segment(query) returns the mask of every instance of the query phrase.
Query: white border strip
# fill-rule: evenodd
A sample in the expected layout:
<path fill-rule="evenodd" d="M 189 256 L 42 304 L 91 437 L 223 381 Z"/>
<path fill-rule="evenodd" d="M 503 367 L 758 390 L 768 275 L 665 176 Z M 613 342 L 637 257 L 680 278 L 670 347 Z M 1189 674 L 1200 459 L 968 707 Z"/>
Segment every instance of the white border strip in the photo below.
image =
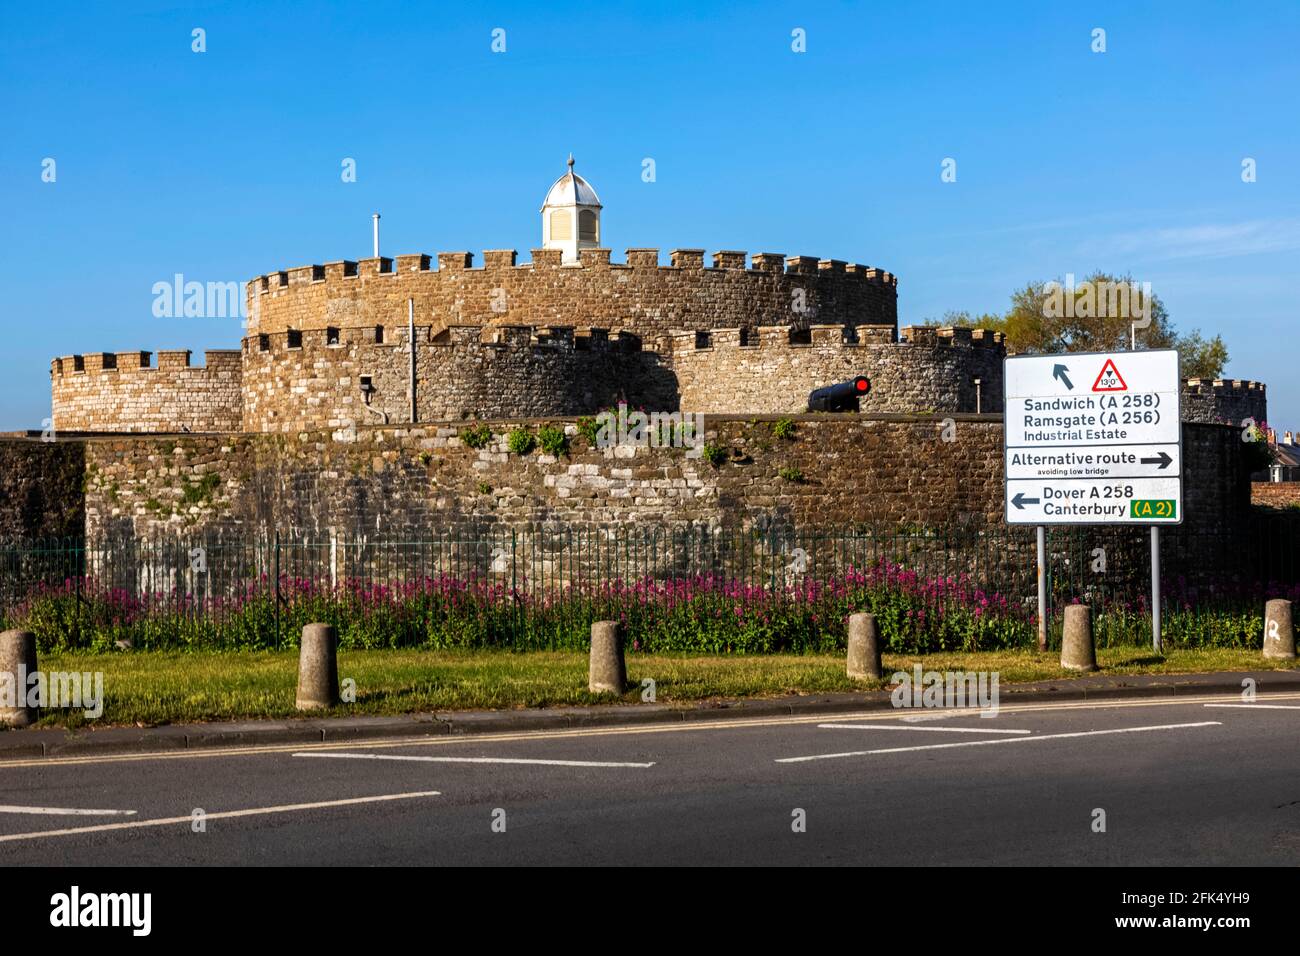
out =
<path fill-rule="evenodd" d="M 1222 703 L 1214 704 L 1204 704 L 1205 707 L 1224 708 L 1253 709 L 1280 710 L 1300 710 L 1300 706 L 1259 704 L 1234 704 Z"/>
<path fill-rule="evenodd" d="M 297 757 L 343 759 L 361 759 L 444 763 L 511 764 L 578 767 L 623 768 L 646 768 L 654 766 L 654 762 L 617 762 L 495 757 L 445 757 L 383 754 L 326 752 L 299 752 L 291 755 Z"/>
<path fill-rule="evenodd" d="M 131 816 L 137 814 L 136 810 L 66 808 L 7 805 L 0 805 L 0 813 L 42 815 L 97 816 L 111 816 L 118 815 Z"/>
<path fill-rule="evenodd" d="M 775 759 L 776 763 L 793 763 L 849 757 L 991 745 L 1024 742 L 1031 742 L 1127 733 L 1213 726 L 1220 726 L 1222 722 L 1208 721 L 1203 722 L 1135 727 L 1034 736 L 1005 737 L 997 739 L 947 743 L 851 752 L 825 754 Z"/>
<path fill-rule="evenodd" d="M 383 802 L 439 796 L 440 791 L 423 791 L 307 803 L 253 808 L 231 811 L 209 812 L 202 816 L 205 821 L 227 819 Z M 0 843 L 101 832 L 173 825 L 191 822 L 196 818 L 192 815 L 181 816 L 56 830 L 0 835 Z"/>
<path fill-rule="evenodd" d="M 995 729 L 975 727 L 951 727 L 945 726 L 935 727 L 906 724 L 902 725 L 866 722 L 860 723 L 822 723 L 817 725 L 819 729 L 845 729 L 900 730 L 907 731 L 1006 735 L 1030 735 L 1032 730 L 1022 729 Z"/>

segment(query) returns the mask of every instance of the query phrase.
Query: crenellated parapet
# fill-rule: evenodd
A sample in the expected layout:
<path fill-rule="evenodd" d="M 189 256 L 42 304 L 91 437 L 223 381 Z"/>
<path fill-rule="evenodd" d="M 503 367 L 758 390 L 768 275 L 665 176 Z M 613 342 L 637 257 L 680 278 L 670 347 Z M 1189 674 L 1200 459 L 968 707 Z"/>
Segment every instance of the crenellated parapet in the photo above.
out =
<path fill-rule="evenodd" d="M 453 324 L 415 326 L 416 413 L 420 422 L 590 414 L 621 401 L 672 409 L 676 403 L 675 380 L 659 352 L 645 349 L 641 337 L 625 330 L 600 327 Z M 255 333 L 244 339 L 244 431 L 296 432 L 306 428 L 344 429 L 357 425 L 409 422 L 411 356 L 407 328 L 353 328 Z"/>
<path fill-rule="evenodd" d="M 156 365 L 151 364 L 152 352 L 145 351 L 84 353 L 55 358 L 51 364 L 53 426 L 58 431 L 168 432 L 205 432 L 238 431 L 242 426 L 242 357 L 239 350 L 212 350 L 205 352 L 205 365 L 192 366 L 190 350 L 159 350 Z"/>
<path fill-rule="evenodd" d="M 671 336 L 672 364 L 678 383 L 682 410 L 721 414 L 753 412 L 778 413 L 806 411 L 809 391 L 865 374 L 873 385 L 859 404 L 863 412 L 995 412 L 1001 410 L 1004 349 L 1002 334 L 982 329 L 908 327 L 896 342 L 893 326 L 860 326 L 854 329 L 839 325 L 814 324 L 804 329 L 774 326 L 678 331 Z"/>
<path fill-rule="evenodd" d="M 1267 406 L 1266 387 L 1264 383 L 1250 380 L 1208 379 L 1185 379 L 1182 388 L 1182 416 L 1184 421 L 1226 424 L 1242 427 L 1249 421 L 1260 423 L 1267 422 Z"/>
<path fill-rule="evenodd" d="M 612 262 L 609 249 L 581 249 L 578 262 L 564 263 L 559 249 L 532 250 L 531 261 L 520 263 L 515 250 L 486 250 L 478 267 L 469 251 L 415 254 L 308 265 L 259 275 L 247 285 L 249 329 L 255 332 L 322 329 L 333 326 L 397 326 L 406 324 L 408 299 L 414 301 L 417 322 L 433 326 L 526 324 L 535 325 L 590 323 L 624 327 L 643 336 L 663 335 L 681 327 L 725 327 L 756 323 L 771 325 L 897 325 L 897 278 L 885 270 L 833 259 L 728 250 L 707 255 L 703 249 L 674 249 L 662 265 L 658 249 L 628 248 L 623 262 Z"/>

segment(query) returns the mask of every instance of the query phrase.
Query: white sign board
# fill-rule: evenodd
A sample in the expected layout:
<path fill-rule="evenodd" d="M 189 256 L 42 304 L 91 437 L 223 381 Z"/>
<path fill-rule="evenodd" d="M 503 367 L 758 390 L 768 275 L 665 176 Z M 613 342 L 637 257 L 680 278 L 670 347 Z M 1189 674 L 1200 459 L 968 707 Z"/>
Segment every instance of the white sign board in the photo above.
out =
<path fill-rule="evenodd" d="M 1004 367 L 1005 417 L 1006 521 L 1012 524 L 1180 524 L 1183 518 L 1179 358 L 1175 349 L 1154 351 L 1007 357 Z"/>

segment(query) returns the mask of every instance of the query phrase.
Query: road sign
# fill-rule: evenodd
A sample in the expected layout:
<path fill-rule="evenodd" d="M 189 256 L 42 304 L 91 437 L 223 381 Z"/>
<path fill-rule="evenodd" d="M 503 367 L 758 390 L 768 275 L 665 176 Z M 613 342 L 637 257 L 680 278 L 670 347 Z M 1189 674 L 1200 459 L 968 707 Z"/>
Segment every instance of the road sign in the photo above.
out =
<path fill-rule="evenodd" d="M 1004 365 L 1005 409 L 1006 521 L 1015 524 L 1177 524 L 1182 522 L 1182 463 L 1179 360 L 1175 349 L 1137 352 L 1093 353 L 1008 357 Z"/>

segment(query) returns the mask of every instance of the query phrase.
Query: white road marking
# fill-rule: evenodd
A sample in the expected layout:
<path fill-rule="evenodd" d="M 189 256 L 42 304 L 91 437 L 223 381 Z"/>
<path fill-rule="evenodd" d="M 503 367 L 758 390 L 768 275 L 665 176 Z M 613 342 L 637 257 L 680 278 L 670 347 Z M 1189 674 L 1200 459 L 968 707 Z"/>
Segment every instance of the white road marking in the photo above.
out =
<path fill-rule="evenodd" d="M 272 757 L 306 749 L 328 751 L 360 746 L 375 749 L 410 747 L 464 747 L 492 743 L 584 738 L 591 737 L 737 731 L 818 723 L 833 719 L 853 720 L 864 715 L 860 709 L 837 713 L 763 718 L 755 717 L 734 717 L 663 723 L 475 734 L 413 735 L 408 737 L 339 742 L 271 744 L 265 743 L 134 753 L 62 755 L 8 759 L 0 757 L 0 774 L 11 768 L 41 767 L 205 759 L 218 760 L 249 756 Z M 1240 701 L 1240 693 L 1132 699 L 1104 699 L 1097 701 L 1055 701 L 1000 705 L 999 714 L 1053 713 L 1102 710 L 1114 711 L 1168 707 L 1188 707 L 1211 700 Z M 1298 693 L 1268 692 L 1263 695 L 1273 700 L 1300 700 Z M 952 716 L 977 715 L 976 709 Z M 919 716 L 905 715 L 893 719 Z"/>
<path fill-rule="evenodd" d="M 1259 704 L 1237 704 L 1220 703 L 1216 704 L 1205 704 L 1204 707 L 1229 708 L 1252 709 L 1291 710 L 1300 710 L 1300 706 Z"/>
<path fill-rule="evenodd" d="M 829 729 L 869 729 L 898 730 L 918 732 L 966 733 L 975 734 L 1027 735 L 1033 733 L 1029 729 L 999 729 L 975 727 L 954 727 L 942 726 L 938 727 L 907 725 L 888 724 L 864 721 L 859 723 L 825 723 L 817 724 L 818 728 Z"/>
<path fill-rule="evenodd" d="M 422 791 L 277 806 L 248 808 L 241 810 L 208 812 L 202 817 L 206 821 L 236 818 L 400 800 L 439 796 L 440 791 Z M 193 816 L 189 814 L 182 816 L 46 831 L 0 835 L 0 843 L 101 832 L 173 825 L 192 822 Z"/>
<path fill-rule="evenodd" d="M 777 763 L 792 763 L 860 756 L 991 745 L 1116 734 L 1212 726 L 1220 726 L 1222 722 L 1208 721 L 1204 722 L 1136 727 L 1032 736 L 1005 737 L 991 740 L 971 741 L 849 752 L 824 754 L 776 759 Z"/>
<path fill-rule="evenodd" d="M 6 805 L 0 805 L 0 813 L 42 815 L 96 816 L 135 815 L 137 811 L 131 810 L 41 807 Z"/>
<path fill-rule="evenodd" d="M 629 768 L 646 768 L 654 766 L 654 762 L 623 762 L 517 758 L 479 757 L 448 757 L 355 753 L 319 752 L 298 752 L 291 756 L 298 757 L 330 758 L 337 759 L 362 759 L 445 763 L 516 764 L 579 767 Z"/>

